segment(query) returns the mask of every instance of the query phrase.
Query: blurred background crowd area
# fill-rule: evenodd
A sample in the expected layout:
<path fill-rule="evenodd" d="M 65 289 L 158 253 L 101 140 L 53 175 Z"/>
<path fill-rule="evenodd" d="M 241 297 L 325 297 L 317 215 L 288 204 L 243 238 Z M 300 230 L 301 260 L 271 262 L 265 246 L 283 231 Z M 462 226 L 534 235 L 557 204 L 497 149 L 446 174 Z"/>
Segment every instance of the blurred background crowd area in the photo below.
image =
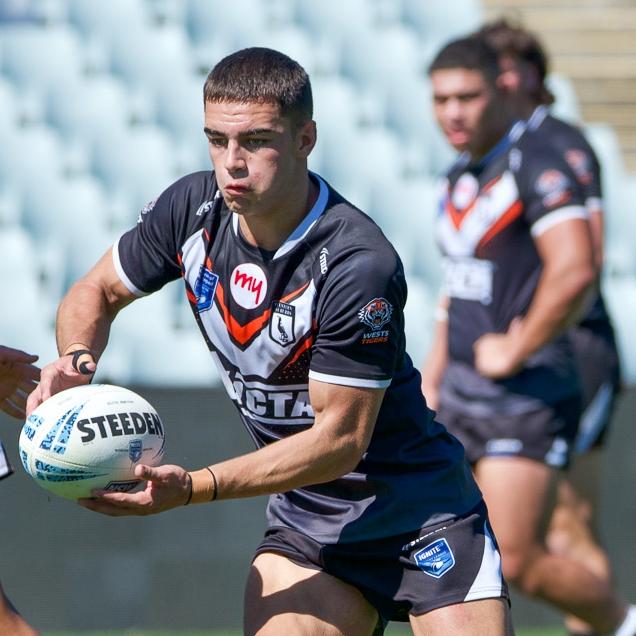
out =
<path fill-rule="evenodd" d="M 468 33 L 490 18 L 507 16 L 539 34 L 553 60 L 549 82 L 556 97 L 555 114 L 583 126 L 602 163 L 607 213 L 606 266 L 602 284 L 618 332 L 627 383 L 636 384 L 636 341 L 628 325 L 636 310 L 636 2 L 629 0 L 267 0 L 4 0 L 0 1 L 0 334 L 2 343 L 40 353 L 42 363 L 55 359 L 54 312 L 65 290 L 101 255 L 119 234 L 135 223 L 140 208 L 182 174 L 211 168 L 203 128 L 202 86 L 209 69 L 227 53 L 248 46 L 267 46 L 285 52 L 303 65 L 312 79 L 319 140 L 309 165 L 380 224 L 403 258 L 408 277 L 407 348 L 418 365 L 429 347 L 441 271 L 432 229 L 436 208 L 436 180 L 455 157 L 435 126 L 425 67 L 439 47 L 451 38 Z M 148 386 L 205 386 L 219 382 L 190 313 L 181 282 L 126 309 L 114 324 L 110 345 L 98 371 L 101 380 Z"/>

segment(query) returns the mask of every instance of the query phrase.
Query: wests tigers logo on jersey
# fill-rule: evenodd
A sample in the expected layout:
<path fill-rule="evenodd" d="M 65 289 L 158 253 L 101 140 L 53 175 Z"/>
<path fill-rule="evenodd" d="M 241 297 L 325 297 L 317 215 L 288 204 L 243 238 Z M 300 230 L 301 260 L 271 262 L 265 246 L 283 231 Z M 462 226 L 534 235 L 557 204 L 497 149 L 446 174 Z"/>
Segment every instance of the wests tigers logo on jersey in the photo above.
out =
<path fill-rule="evenodd" d="M 375 298 L 365 305 L 358 313 L 359 320 L 369 326 L 374 331 L 380 330 L 384 325 L 390 321 L 392 315 L 393 309 L 392 305 L 384 298 Z"/>
<path fill-rule="evenodd" d="M 592 171 L 591 162 L 588 154 L 581 150 L 577 149 L 571 149 L 565 152 L 565 158 L 581 184 L 586 185 L 590 184 L 593 178 Z"/>

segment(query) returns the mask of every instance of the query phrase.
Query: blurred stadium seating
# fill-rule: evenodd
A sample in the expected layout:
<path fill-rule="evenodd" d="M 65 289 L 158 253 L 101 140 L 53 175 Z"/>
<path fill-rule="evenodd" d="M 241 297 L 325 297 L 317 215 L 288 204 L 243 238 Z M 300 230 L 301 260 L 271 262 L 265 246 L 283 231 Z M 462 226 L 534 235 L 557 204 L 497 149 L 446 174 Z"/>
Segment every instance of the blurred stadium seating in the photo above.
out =
<path fill-rule="evenodd" d="M 0 226 L 0 296 L 19 309 L 0 313 L 1 341 L 41 352 L 44 363 L 54 356 L 52 320 L 61 295 L 123 230 L 135 223 L 139 208 L 182 174 L 210 167 L 202 131 L 202 85 L 209 68 L 229 51 L 258 44 L 277 48 L 297 59 L 312 75 L 319 140 L 309 165 L 377 220 L 402 254 L 411 288 L 407 309 L 408 348 L 418 364 L 429 345 L 432 312 L 439 279 L 439 267 L 431 230 L 435 207 L 435 179 L 454 156 L 433 124 L 425 70 L 438 45 L 477 26 L 484 15 L 478 0 L 433 3 L 416 0 L 144 0 L 5 0 L 0 7 Z M 183 319 L 188 310 L 182 290 L 174 288 L 123 313 L 114 327 L 109 350 L 99 368 L 103 378 L 135 384 L 201 386 L 219 381 L 193 321 Z M 636 177 L 626 174 L 612 129 L 601 123 L 586 127 L 604 163 L 609 207 L 607 279 L 611 299 L 636 287 L 635 223 L 628 211 L 636 193 Z M 550 81 L 557 97 L 556 110 L 562 116 L 578 122 L 581 112 L 568 76 L 554 75 Z M 612 301 L 631 383 L 636 381 L 636 352 L 626 339 L 628 305 Z M 143 329 L 143 323 L 148 304 L 153 304 L 153 329 Z"/>

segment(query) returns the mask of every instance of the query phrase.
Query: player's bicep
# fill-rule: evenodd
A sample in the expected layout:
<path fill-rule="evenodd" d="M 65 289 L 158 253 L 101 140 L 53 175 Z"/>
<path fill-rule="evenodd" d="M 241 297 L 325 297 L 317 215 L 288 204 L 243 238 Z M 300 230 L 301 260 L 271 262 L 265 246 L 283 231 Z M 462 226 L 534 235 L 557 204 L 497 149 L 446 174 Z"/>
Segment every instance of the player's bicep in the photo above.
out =
<path fill-rule="evenodd" d="M 340 385 L 309 379 L 309 396 L 315 415 L 315 426 L 330 436 L 336 446 L 348 445 L 360 455 L 366 450 L 372 435 L 386 389 L 374 389 Z"/>
<path fill-rule="evenodd" d="M 121 279 L 115 267 L 113 259 L 112 248 L 109 248 L 88 273 L 79 281 L 81 284 L 93 287 L 101 294 L 109 307 L 116 313 L 138 297 L 131 291 L 128 288 Z"/>
<path fill-rule="evenodd" d="M 540 256 L 545 267 L 556 268 L 593 268 L 593 250 L 589 226 L 587 221 L 582 218 L 571 218 L 555 224 L 534 236 L 535 243 Z"/>

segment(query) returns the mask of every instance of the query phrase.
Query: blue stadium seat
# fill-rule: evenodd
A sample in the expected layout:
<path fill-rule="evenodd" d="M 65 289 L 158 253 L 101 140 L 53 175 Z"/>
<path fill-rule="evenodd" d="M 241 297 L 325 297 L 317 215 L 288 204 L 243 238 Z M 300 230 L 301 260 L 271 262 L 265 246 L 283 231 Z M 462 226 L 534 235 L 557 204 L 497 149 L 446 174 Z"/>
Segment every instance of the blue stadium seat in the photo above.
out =
<path fill-rule="evenodd" d="M 120 80 L 110 75 L 96 75 L 66 85 L 52 88 L 47 104 L 47 121 L 53 125 L 66 137 L 80 139 L 90 147 L 94 145 L 95 141 L 105 135 L 111 135 L 115 131 L 121 131 L 129 124 L 132 117 L 132 111 L 126 88 Z"/>
<path fill-rule="evenodd" d="M 130 87 L 137 88 L 141 87 L 150 90 L 164 83 L 171 82 L 177 77 L 190 74 L 194 69 L 189 42 L 183 29 L 175 24 L 161 27 L 144 28 L 133 32 L 123 28 L 112 36 L 111 53 L 111 70 L 125 80 Z"/>
<path fill-rule="evenodd" d="M 580 107 L 577 95 L 572 82 L 567 76 L 554 73 L 551 73 L 546 79 L 546 84 L 555 97 L 555 102 L 551 108 L 553 115 L 576 125 L 580 125 L 582 120 Z"/>
<path fill-rule="evenodd" d="M 355 39 L 358 34 L 372 29 L 374 22 L 374 16 L 372 3 L 365 0 L 348 0 L 344 2 L 340 0 L 321 0 L 321 2 L 313 2 L 299 1 L 296 5 L 296 13 L 298 22 L 313 32 L 315 36 L 327 36 L 339 43 L 348 38 Z"/>
<path fill-rule="evenodd" d="M 0 59 L 4 71 L 18 86 L 45 93 L 54 86 L 77 80 L 83 74 L 83 47 L 78 34 L 66 25 L 46 27 L 25 25 L 27 26 L 10 27 L 4 26 L 0 32 Z"/>
<path fill-rule="evenodd" d="M 64 169 L 63 159 L 64 155 L 64 150 L 56 131 L 48 126 L 37 125 L 23 128 L 16 128 L 4 137 L 0 154 L 0 184 L 8 184 L 15 188 L 18 192 L 35 187 L 42 175 L 61 175 Z"/>
<path fill-rule="evenodd" d="M 16 95 L 12 84 L 0 77 L 0 111 L 2 115 L 0 118 L 0 139 L 5 135 L 11 133 L 18 123 L 19 111 L 18 99 Z"/>
<path fill-rule="evenodd" d="M 133 126 L 123 131 L 116 131 L 97 140 L 93 161 L 93 170 L 102 179 L 107 188 L 113 191 L 121 190 L 129 196 L 131 202 L 137 210 L 150 200 L 156 197 L 180 175 L 176 174 L 170 139 L 163 129 L 155 126 Z"/>
<path fill-rule="evenodd" d="M 40 269 L 37 249 L 24 229 L 15 226 L 0 229 L 0 291 L 0 296 L 3 300 L 3 309 L 0 313 L 0 332 L 3 344 L 23 349 L 40 355 L 40 363 L 46 363 L 57 358 L 51 319 L 52 311 L 41 291 L 39 280 Z"/>
<path fill-rule="evenodd" d="M 634 385 L 636 381 L 636 340 L 633 336 L 634 317 L 636 313 L 636 275 L 629 276 L 609 276 L 605 278 L 603 286 L 605 299 L 617 334 L 617 341 L 621 358 L 623 378 L 627 385 Z"/>
<path fill-rule="evenodd" d="M 88 38 L 93 37 L 97 38 L 108 44 L 114 35 L 123 30 L 134 33 L 148 26 L 149 16 L 144 0 L 108 0 L 108 2 L 87 2 L 83 0 L 67 0 L 69 4 L 69 21 L 75 26 Z"/>
<path fill-rule="evenodd" d="M 435 42 L 439 45 L 453 38 L 468 34 L 480 26 L 483 18 L 481 3 L 477 0 L 454 0 L 450 2 L 428 2 L 420 0 L 402 0 L 404 21 L 418 31 L 421 36 Z"/>
<path fill-rule="evenodd" d="M 415 366 L 419 368 L 426 356 L 431 346 L 434 329 L 434 312 L 436 305 L 436 291 L 432 290 L 427 280 L 413 275 L 407 275 L 408 296 L 404 311 L 406 342 L 406 349 L 412 359 Z"/>

